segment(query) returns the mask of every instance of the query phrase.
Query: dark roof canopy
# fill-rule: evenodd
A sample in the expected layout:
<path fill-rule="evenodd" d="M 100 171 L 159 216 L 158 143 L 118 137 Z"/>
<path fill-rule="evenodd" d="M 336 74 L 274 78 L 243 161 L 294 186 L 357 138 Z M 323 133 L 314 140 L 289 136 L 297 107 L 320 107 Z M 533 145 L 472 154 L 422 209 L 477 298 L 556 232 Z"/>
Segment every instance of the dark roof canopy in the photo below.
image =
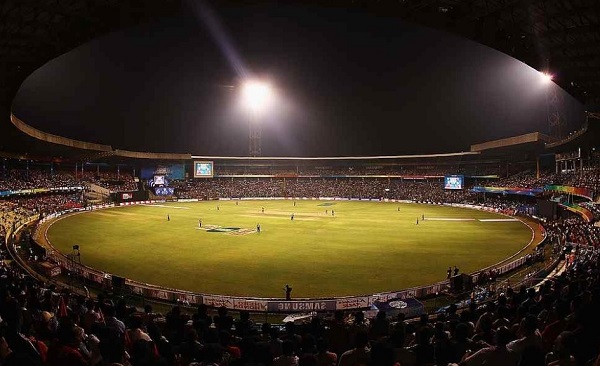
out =
<path fill-rule="evenodd" d="M 600 113 L 588 113 L 586 120 L 582 128 L 570 134 L 561 140 L 550 142 L 546 144 L 546 149 L 553 152 L 564 152 L 575 151 L 579 149 L 590 150 L 599 147 L 600 139 Z"/>
<path fill-rule="evenodd" d="M 354 8 L 388 17 L 394 17 L 418 24 L 449 31 L 499 50 L 539 70 L 547 70 L 554 75 L 554 81 L 580 100 L 600 104 L 600 2 L 596 0 L 489 0 L 483 1 L 435 0 L 406 0 L 390 2 L 359 1 L 311 1 L 320 6 Z M 0 127 L 3 132 L 0 141 L 0 150 L 9 150 L 15 147 L 31 146 L 31 141 L 15 129 L 9 121 L 10 104 L 19 86 L 27 76 L 53 58 L 105 33 L 156 19 L 182 10 L 183 0 L 5 0 L 0 7 Z M 251 3 L 262 3 L 266 1 L 238 1 L 224 0 L 218 2 L 218 6 L 245 6 Z"/>
<path fill-rule="evenodd" d="M 570 93 L 581 100 L 596 103 L 600 102 L 600 2 L 596 0 L 496 0 L 474 1 L 445 0 L 437 1 L 421 0 L 396 2 L 400 17 L 416 23 L 446 30 L 494 48 L 519 60 L 538 70 L 550 72 L 558 84 Z M 381 2 L 377 2 L 371 6 L 375 7 Z"/>
<path fill-rule="evenodd" d="M 312 1 L 322 6 L 343 7 L 353 7 L 448 31 L 492 47 L 516 58 L 539 70 L 547 70 L 555 75 L 557 82 L 570 93 L 581 99 L 591 98 L 598 102 L 600 95 L 600 3 L 596 0 L 491 0 L 481 1 L 467 0 L 420 0 L 385 2 L 381 1 L 327 1 Z M 0 56 L 3 75 L 10 77 L 9 92 L 14 92 L 22 80 L 34 70 L 49 60 L 107 32 L 165 16 L 182 9 L 182 0 L 161 0 L 157 1 L 127 0 L 5 0 L 0 10 Z M 267 1 L 230 1 L 219 1 L 218 5 L 240 6 L 240 4 L 263 3 Z"/>

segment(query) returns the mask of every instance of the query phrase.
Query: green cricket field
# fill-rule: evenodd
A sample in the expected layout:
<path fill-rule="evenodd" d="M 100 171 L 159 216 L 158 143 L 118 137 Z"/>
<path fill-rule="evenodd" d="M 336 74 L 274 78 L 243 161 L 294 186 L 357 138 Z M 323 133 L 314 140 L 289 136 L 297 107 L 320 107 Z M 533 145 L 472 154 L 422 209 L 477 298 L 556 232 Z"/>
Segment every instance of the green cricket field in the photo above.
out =
<path fill-rule="evenodd" d="M 50 225 L 47 234 L 48 242 L 66 255 L 76 243 L 80 246 L 82 263 L 93 268 L 146 283 L 204 293 L 260 297 L 284 297 L 283 286 L 288 283 L 293 288 L 293 297 L 325 297 L 369 294 L 434 283 L 445 279 L 448 266 L 455 266 L 467 273 L 495 264 L 517 252 L 532 241 L 533 230 L 521 221 L 507 216 L 470 209 L 425 204 L 345 201 L 287 200 L 216 201 L 128 206 L 105 209 L 64 216 Z"/>

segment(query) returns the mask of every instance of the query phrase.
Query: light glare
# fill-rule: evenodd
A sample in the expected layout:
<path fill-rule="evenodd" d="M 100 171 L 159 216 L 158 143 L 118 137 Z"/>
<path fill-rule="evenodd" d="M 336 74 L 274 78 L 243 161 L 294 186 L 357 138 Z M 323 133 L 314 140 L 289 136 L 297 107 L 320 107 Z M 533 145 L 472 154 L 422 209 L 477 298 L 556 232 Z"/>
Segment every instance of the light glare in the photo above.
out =
<path fill-rule="evenodd" d="M 245 106 L 251 110 L 256 112 L 262 110 L 267 105 L 271 98 L 272 92 L 270 85 L 266 83 L 258 81 L 248 81 L 243 84 L 242 91 L 242 95 L 243 101 Z"/>
<path fill-rule="evenodd" d="M 540 72 L 541 77 L 543 82 L 546 83 L 547 83 L 551 82 L 553 77 L 552 74 L 545 72 Z"/>

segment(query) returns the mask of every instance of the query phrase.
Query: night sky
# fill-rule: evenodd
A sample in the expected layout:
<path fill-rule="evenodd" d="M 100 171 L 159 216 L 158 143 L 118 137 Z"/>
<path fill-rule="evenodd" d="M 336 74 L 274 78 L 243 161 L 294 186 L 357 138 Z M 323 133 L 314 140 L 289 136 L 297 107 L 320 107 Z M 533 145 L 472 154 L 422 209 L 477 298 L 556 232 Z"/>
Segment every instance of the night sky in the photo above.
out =
<path fill-rule="evenodd" d="M 311 7 L 263 5 L 239 8 L 212 8 L 240 60 L 233 62 L 231 55 L 225 55 L 196 8 L 187 7 L 180 15 L 104 36 L 53 60 L 32 74 L 22 86 L 13 104 L 15 114 L 37 128 L 71 138 L 107 144 L 123 149 L 159 152 L 185 152 L 201 155 L 248 155 L 248 114 L 239 107 L 239 88 L 230 88 L 242 82 L 241 69 L 267 80 L 275 87 L 277 97 L 270 109 L 258 118 L 263 126 L 263 156 L 328 156 L 430 153 L 465 151 L 474 143 L 536 131 L 547 132 L 545 91 L 548 86 L 542 83 L 536 70 L 493 49 L 441 32 L 402 23 L 399 19 L 380 17 L 360 11 Z M 564 112 L 572 130 L 581 124 L 583 107 L 564 92 Z"/>

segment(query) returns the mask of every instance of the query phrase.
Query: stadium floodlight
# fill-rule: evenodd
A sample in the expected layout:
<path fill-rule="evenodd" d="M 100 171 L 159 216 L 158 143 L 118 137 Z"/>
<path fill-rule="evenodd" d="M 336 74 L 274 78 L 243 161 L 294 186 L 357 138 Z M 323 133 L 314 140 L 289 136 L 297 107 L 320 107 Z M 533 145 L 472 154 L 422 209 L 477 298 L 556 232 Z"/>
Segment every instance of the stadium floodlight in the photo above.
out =
<path fill-rule="evenodd" d="M 548 133 L 552 136 L 560 139 L 563 138 L 564 129 L 566 128 L 562 110 L 563 110 L 562 99 L 559 93 L 559 88 L 554 87 L 553 83 L 554 75 L 547 71 L 540 71 L 539 73 L 546 92 L 546 112 L 548 123 Z"/>
<path fill-rule="evenodd" d="M 244 105 L 253 112 L 258 112 L 263 110 L 268 104 L 271 99 L 272 95 L 272 90 L 269 84 L 261 81 L 253 80 L 247 80 L 242 86 L 242 96 Z"/>
<path fill-rule="evenodd" d="M 256 80 L 248 80 L 242 84 L 241 89 L 242 102 L 245 108 L 250 111 L 249 126 L 249 156 L 255 157 L 261 155 L 261 127 L 259 121 L 259 114 L 267 110 L 268 106 L 273 98 L 273 94 L 271 86 L 267 82 Z"/>
<path fill-rule="evenodd" d="M 547 72 L 540 72 L 540 77 L 541 75 L 542 80 L 544 83 L 548 83 L 552 81 L 553 77 L 553 75 Z"/>

